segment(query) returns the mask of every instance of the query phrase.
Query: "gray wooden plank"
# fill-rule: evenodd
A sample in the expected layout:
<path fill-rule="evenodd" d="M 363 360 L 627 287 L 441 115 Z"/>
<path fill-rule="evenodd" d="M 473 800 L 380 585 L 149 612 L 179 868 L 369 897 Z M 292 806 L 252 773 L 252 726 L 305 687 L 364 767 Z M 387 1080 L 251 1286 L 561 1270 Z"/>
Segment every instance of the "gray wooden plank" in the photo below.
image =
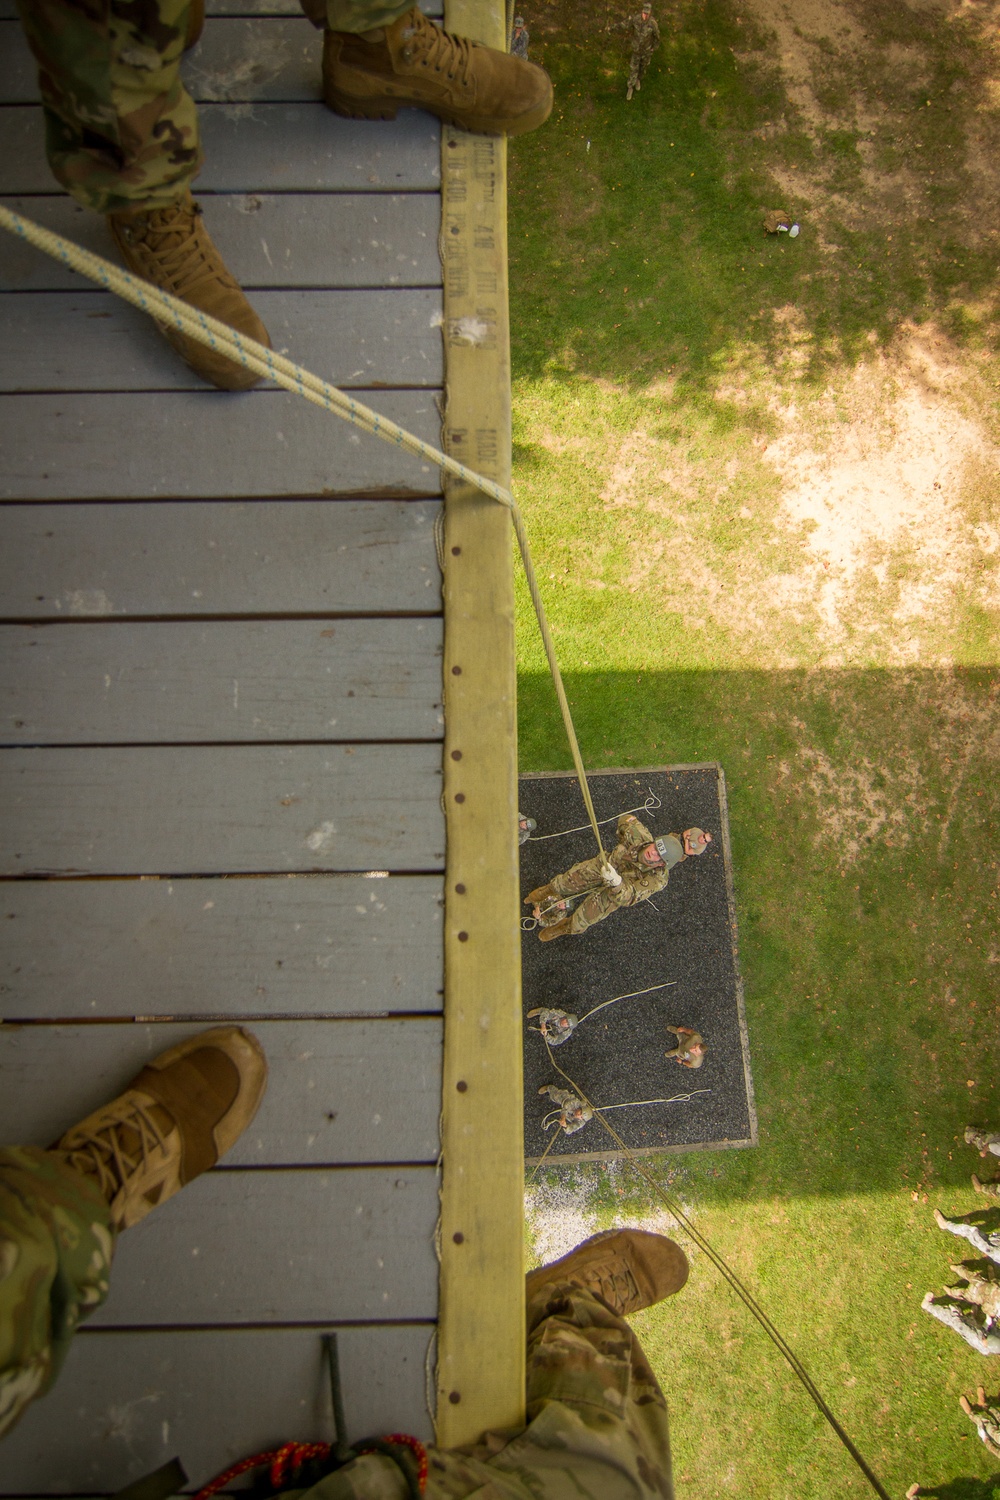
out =
<path fill-rule="evenodd" d="M 66 625 L 0 627 L 0 741 L 9 745 L 297 740 L 360 741 L 440 739 L 443 733 L 440 620 L 385 620 L 322 622 L 255 621 L 199 623 L 108 623 L 97 628 Z"/>
<path fill-rule="evenodd" d="M 299 0 L 206 0 L 206 12 L 209 17 L 238 15 L 243 16 L 263 15 L 302 16 Z M 443 14 L 441 0 L 419 0 L 420 7 L 427 15 L 439 17 Z M 0 19 L 17 20 L 17 8 L 14 0 L 0 0 Z"/>
<path fill-rule="evenodd" d="M 181 70 L 184 84 L 196 102 L 296 101 L 321 99 L 322 33 L 308 23 L 299 9 L 298 16 L 217 19 L 206 26 L 200 43 L 185 56 Z M 7 104 L 37 103 L 39 96 L 37 66 L 18 22 L 0 20 L 0 102 Z"/>
<path fill-rule="evenodd" d="M 119 1240 L 107 1302 L 90 1319 L 90 1326 L 111 1327 L 347 1321 L 413 1321 L 437 1316 L 437 1265 L 433 1242 L 438 1206 L 436 1170 L 428 1166 L 289 1170 L 215 1170 L 194 1181 Z"/>
<path fill-rule="evenodd" d="M 8 395 L 0 407 L 0 499 L 127 499 L 151 497 L 314 496 L 345 494 L 433 494 L 439 491 L 438 470 L 393 444 L 362 433 L 340 418 L 285 392 L 258 390 L 236 395 L 206 388 L 202 391 L 122 394 Z M 440 444 L 440 419 L 433 392 L 384 392 L 362 392 L 358 399 L 429 443 Z"/>
<path fill-rule="evenodd" d="M 49 391 L 116 391 L 205 390 L 205 382 L 180 360 L 149 317 L 110 293 L 85 288 L 75 292 L 0 293 L 0 392 Z M 441 293 L 436 289 L 361 291 L 258 291 L 252 302 L 268 328 L 274 348 L 339 387 L 437 387 L 443 380 Z"/>
<path fill-rule="evenodd" d="M 0 803 L 6 810 L 0 834 L 0 875 L 273 872 L 304 870 L 438 870 L 445 860 L 439 745 L 416 745 L 253 747 L 209 746 L 94 749 L 13 749 L 0 751 Z"/>
<path fill-rule="evenodd" d="M 243 105 L 205 104 L 198 111 L 206 162 L 197 184 L 200 191 L 283 192 L 432 190 L 440 180 L 440 130 L 437 121 L 421 111 L 405 110 L 392 122 L 353 121 L 337 117 L 321 103 L 263 104 L 249 111 Z M 44 128 L 41 107 L 22 105 L 0 106 L 0 189 L 6 194 L 50 193 L 54 185 L 44 152 Z"/>
<path fill-rule="evenodd" d="M 2 884 L 0 909 L 4 940 L 0 948 L 0 1014 L 11 1020 L 150 1016 L 219 1017 L 439 1012 L 442 1005 L 442 884 L 440 876 L 321 876 L 242 879 L 13 881 Z"/>
<path fill-rule="evenodd" d="M 441 610 L 440 577 L 434 542 L 434 525 L 441 508 L 438 501 L 313 500 L 258 502 L 9 505 L 0 507 L 0 617 L 10 619 L 175 615 L 397 613 Z"/>
<path fill-rule="evenodd" d="M 255 1121 L 224 1159 L 225 1166 L 331 1166 L 346 1163 L 435 1162 L 439 1152 L 438 1118 L 441 1106 L 441 1020 L 416 1018 L 409 1020 L 367 1020 L 254 1022 L 251 1028 L 266 1052 L 269 1066 L 268 1089 Z M 202 1030 L 189 1024 L 127 1025 L 0 1026 L 0 1141 L 47 1147 L 70 1126 L 119 1093 L 151 1057 Z"/>
<path fill-rule="evenodd" d="M 206 0 L 206 12 L 209 17 L 236 15 L 302 15 L 299 0 Z M 443 13 L 442 0 L 418 0 L 421 9 L 429 16 L 440 17 Z M 0 0 L 0 14 L 16 14 L 12 0 Z M 5 11 L 4 6 L 9 7 L 9 11 Z"/>
<path fill-rule="evenodd" d="M 272 502 L 144 502 L 140 504 L 0 505 L 0 619 L 59 619 L 67 616 L 208 615 L 395 613 L 441 610 L 441 581 L 432 533 L 440 502 L 391 499 L 290 499 Z"/>
<path fill-rule="evenodd" d="M 438 286 L 442 282 L 439 251 L 440 201 L 436 193 L 240 194 L 199 194 L 207 226 L 228 267 L 244 287 L 327 287 Z M 110 259 L 118 258 L 102 217 L 87 211 L 66 195 L 0 198 L 4 205 Z M 80 290 L 91 283 L 9 233 L 0 234 L 0 291 Z"/>
<path fill-rule="evenodd" d="M 240 1459 L 288 1440 L 331 1441 L 334 1433 L 320 1329 L 243 1329 L 228 1331 L 101 1332 L 85 1330 L 75 1339 L 54 1390 L 28 1410 L 16 1429 L 4 1439 L 0 1494 L 73 1495 L 115 1492 L 178 1454 L 188 1471 L 192 1491 Z M 349 1441 L 402 1430 L 429 1442 L 433 1437 L 426 1409 L 424 1372 L 431 1329 L 425 1325 L 339 1327 L 337 1333 Z"/>
<path fill-rule="evenodd" d="M 265 101 L 284 102 L 321 100 L 323 34 L 307 22 L 300 12 L 299 17 L 250 17 L 216 19 L 206 26 L 199 44 L 186 55 L 182 64 L 182 77 L 187 90 L 196 101 L 232 103 Z"/>

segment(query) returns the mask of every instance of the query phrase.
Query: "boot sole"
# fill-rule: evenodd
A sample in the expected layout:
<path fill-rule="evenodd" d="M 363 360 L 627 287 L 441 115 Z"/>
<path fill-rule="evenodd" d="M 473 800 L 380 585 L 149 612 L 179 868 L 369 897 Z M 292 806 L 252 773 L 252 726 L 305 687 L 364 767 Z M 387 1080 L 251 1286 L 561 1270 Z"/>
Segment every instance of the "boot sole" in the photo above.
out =
<path fill-rule="evenodd" d="M 327 83 L 324 93 L 325 102 L 332 111 L 345 118 L 380 120 L 395 120 L 400 108 L 416 108 L 432 114 L 448 125 L 471 134 L 515 136 L 538 128 L 549 117 L 552 107 L 552 98 L 515 120 L 485 116 L 469 118 L 452 112 L 429 101 L 401 100 L 397 103 L 384 100 L 360 100 Z"/>

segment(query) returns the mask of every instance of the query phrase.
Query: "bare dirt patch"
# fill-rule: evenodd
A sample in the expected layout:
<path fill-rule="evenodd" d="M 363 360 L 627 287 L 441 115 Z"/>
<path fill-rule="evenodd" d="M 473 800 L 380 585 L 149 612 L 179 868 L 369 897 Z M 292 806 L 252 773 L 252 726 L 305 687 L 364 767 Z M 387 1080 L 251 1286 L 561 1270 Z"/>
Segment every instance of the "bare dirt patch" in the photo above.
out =
<path fill-rule="evenodd" d="M 770 407 L 776 434 L 734 454 L 658 436 L 654 426 L 637 426 L 624 436 L 588 429 L 589 467 L 604 478 L 599 500 L 635 544 L 623 585 L 630 590 L 653 589 L 664 609 L 679 613 L 693 629 L 710 625 L 729 640 L 736 659 L 758 667 L 950 665 L 991 659 L 1000 633 L 1000 447 L 977 409 L 982 397 L 980 377 L 949 338 L 934 326 L 904 327 L 894 345 L 844 369 L 821 390 L 796 384 L 795 367 L 802 331 L 793 311 L 787 318 L 787 355 L 764 370 L 741 351 L 718 384 L 717 398 L 730 404 L 739 395 Z M 980 632 L 974 651 L 970 629 Z"/>

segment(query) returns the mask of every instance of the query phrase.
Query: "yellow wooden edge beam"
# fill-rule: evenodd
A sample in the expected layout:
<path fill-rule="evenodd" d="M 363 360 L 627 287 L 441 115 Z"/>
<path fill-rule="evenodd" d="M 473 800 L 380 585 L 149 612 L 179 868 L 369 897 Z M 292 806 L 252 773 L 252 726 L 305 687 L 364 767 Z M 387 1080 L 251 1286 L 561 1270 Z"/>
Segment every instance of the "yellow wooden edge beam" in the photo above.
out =
<path fill-rule="evenodd" d="M 517 1426 L 524 1421 L 523 1142 L 517 808 L 517 769 L 512 532 L 507 509 L 465 486 L 446 488 L 444 553 L 445 687 L 444 799 L 447 828 L 440 1286 L 436 1436 L 444 1447 L 474 1442 L 485 1429 Z M 506 144 L 501 138 L 473 136 L 445 128 L 442 143 L 442 237 L 446 368 L 445 450 L 505 485 L 510 483 L 510 383 L 506 243 Z M 446 0 L 447 29 L 499 48 L 507 45 L 503 0 Z"/>

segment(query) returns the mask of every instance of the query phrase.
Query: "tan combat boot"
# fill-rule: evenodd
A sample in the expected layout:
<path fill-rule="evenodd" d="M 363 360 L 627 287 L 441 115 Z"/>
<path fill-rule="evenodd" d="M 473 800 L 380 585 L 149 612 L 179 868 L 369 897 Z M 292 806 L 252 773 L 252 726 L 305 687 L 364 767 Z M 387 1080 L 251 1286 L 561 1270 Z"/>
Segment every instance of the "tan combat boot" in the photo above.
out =
<path fill-rule="evenodd" d="M 152 210 L 134 209 L 108 215 L 109 228 L 128 270 L 270 348 L 268 332 L 227 269 L 202 222 L 201 210 L 186 189 L 180 199 L 166 207 Z M 247 390 L 259 381 L 258 375 L 177 330 L 160 324 L 165 337 L 196 373 L 224 390 Z"/>
<path fill-rule="evenodd" d="M 121 1230 L 133 1226 L 226 1153 L 253 1119 L 266 1087 L 267 1061 L 255 1036 L 237 1026 L 207 1030 L 166 1051 L 144 1067 L 122 1094 L 69 1130 L 51 1149 L 72 1168 L 95 1178 L 109 1205 L 114 1229 Z"/>
<path fill-rule="evenodd" d="M 680 1246 L 665 1236 L 635 1229 L 608 1230 L 591 1237 L 559 1260 L 528 1273 L 525 1290 L 529 1296 L 548 1283 L 568 1282 L 592 1292 L 620 1317 L 648 1307 L 678 1292 L 688 1278 L 688 1261 Z"/>
<path fill-rule="evenodd" d="M 553 104 L 552 84 L 542 67 L 445 32 L 415 7 L 388 27 L 357 34 L 327 30 L 324 40 L 323 77 L 325 102 L 336 113 L 353 118 L 394 119 L 399 108 L 409 106 L 425 109 L 452 125 L 472 133 L 516 135 L 534 129 L 547 119 Z"/>
<path fill-rule="evenodd" d="M 567 916 L 549 925 L 540 924 L 538 930 L 538 937 L 540 942 L 549 942 L 570 934 L 572 926 L 571 918 Z"/>

